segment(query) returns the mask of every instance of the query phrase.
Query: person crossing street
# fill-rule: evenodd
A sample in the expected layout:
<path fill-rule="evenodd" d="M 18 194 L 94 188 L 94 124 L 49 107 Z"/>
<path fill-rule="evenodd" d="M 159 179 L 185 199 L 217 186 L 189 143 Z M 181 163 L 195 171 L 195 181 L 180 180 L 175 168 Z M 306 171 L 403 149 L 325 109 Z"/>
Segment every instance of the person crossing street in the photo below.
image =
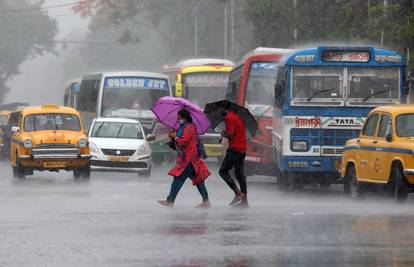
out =
<path fill-rule="evenodd" d="M 230 206 L 248 207 L 247 190 L 246 177 L 244 173 L 244 168 L 247 146 L 246 128 L 244 122 L 238 114 L 231 109 L 231 105 L 224 108 L 226 114 L 225 119 L 226 128 L 222 135 L 229 139 L 229 146 L 219 172 L 220 175 L 230 188 L 231 188 L 235 195 L 233 200 L 231 201 Z M 239 183 L 240 189 L 236 184 L 233 178 L 231 177 L 230 172 L 234 168 L 235 177 Z"/>

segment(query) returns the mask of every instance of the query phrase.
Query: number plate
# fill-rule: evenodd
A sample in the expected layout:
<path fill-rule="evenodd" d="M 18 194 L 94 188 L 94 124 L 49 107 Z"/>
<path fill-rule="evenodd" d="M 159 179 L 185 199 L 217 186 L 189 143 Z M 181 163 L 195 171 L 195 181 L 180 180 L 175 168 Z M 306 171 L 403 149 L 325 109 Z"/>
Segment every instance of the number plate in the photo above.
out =
<path fill-rule="evenodd" d="M 44 168 L 65 168 L 67 166 L 66 162 L 44 162 L 43 165 Z"/>
<path fill-rule="evenodd" d="M 109 161 L 120 162 L 125 162 L 129 161 L 129 157 L 121 156 L 109 156 L 108 159 Z"/>

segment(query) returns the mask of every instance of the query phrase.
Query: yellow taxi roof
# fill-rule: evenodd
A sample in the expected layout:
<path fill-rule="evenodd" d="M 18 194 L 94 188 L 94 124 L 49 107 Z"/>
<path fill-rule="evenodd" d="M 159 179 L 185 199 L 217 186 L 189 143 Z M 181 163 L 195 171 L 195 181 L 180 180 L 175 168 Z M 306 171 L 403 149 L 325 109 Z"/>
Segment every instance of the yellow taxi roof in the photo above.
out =
<path fill-rule="evenodd" d="M 23 116 L 33 114 L 39 114 L 54 113 L 58 113 L 73 114 L 79 116 L 79 112 L 73 108 L 69 107 L 61 106 L 53 104 L 46 104 L 41 106 L 27 107 L 22 109 L 21 112 Z"/>
<path fill-rule="evenodd" d="M 371 113 L 376 112 L 384 112 L 389 113 L 393 115 L 401 114 L 406 113 L 414 113 L 414 105 L 412 104 L 397 104 L 399 105 L 395 105 L 381 106 L 376 108 L 371 111 Z"/>

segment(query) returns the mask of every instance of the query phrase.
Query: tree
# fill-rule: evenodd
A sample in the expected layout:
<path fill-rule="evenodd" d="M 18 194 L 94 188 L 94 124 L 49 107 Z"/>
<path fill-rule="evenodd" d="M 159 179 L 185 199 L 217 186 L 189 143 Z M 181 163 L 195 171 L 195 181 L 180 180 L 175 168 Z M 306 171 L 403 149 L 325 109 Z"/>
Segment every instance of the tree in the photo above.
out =
<path fill-rule="evenodd" d="M 50 19 L 41 8 L 41 3 L 32 3 L 28 1 L 0 0 L 0 101 L 3 101 L 5 95 L 9 90 L 5 84 L 11 78 L 19 73 L 19 67 L 21 63 L 37 55 L 43 54 L 52 50 L 54 45 L 53 40 L 57 31 L 56 22 Z"/>
<path fill-rule="evenodd" d="M 290 0 L 245 0 L 244 10 L 248 18 L 254 26 L 254 31 L 257 46 L 261 45 L 275 47 L 289 47 L 301 45 L 317 45 L 323 43 L 360 44 L 373 44 L 398 50 L 404 55 L 408 55 L 407 51 L 414 50 L 414 5 L 412 0 Z M 413 70 L 414 53 L 410 53 L 409 68 Z"/>

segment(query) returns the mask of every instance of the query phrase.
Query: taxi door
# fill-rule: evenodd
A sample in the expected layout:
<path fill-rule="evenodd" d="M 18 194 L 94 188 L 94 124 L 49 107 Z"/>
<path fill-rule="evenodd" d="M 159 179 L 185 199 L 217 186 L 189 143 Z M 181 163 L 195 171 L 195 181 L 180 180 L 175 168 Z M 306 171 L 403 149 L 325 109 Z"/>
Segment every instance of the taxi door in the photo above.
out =
<path fill-rule="evenodd" d="M 382 113 L 379 123 L 377 138 L 378 137 L 377 149 L 378 153 L 375 154 L 373 158 L 374 162 L 374 168 L 372 173 L 374 174 L 373 179 L 385 182 L 388 181 L 390 174 L 390 169 L 392 157 L 390 152 L 387 152 L 390 147 L 392 146 L 392 142 L 387 141 L 386 138 L 387 134 L 392 133 L 392 117 L 390 114 Z"/>
<path fill-rule="evenodd" d="M 376 148 L 375 148 L 378 142 L 378 138 L 376 136 L 380 114 L 375 113 L 370 115 L 365 124 L 360 137 L 357 141 L 361 148 L 360 152 L 360 156 L 357 168 L 358 170 L 358 178 L 367 179 L 372 179 L 372 171 L 374 168 L 375 160 L 375 156 L 377 153 Z"/>

